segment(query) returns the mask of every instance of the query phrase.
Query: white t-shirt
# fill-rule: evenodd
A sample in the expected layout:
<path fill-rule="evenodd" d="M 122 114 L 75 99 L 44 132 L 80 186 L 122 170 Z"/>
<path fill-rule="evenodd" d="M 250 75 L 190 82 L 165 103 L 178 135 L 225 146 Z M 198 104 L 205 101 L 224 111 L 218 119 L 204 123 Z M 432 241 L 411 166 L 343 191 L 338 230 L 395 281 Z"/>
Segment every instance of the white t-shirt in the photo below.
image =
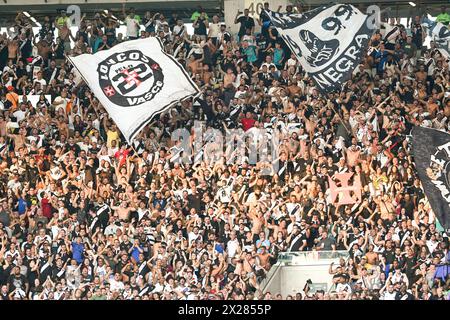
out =
<path fill-rule="evenodd" d="M 292 58 L 288 59 L 287 63 L 288 67 L 295 66 L 297 65 L 298 61 L 295 59 Z"/>
<path fill-rule="evenodd" d="M 37 82 L 41 84 L 41 88 L 42 87 L 47 85 L 47 81 L 46 80 L 42 78 L 43 79 L 34 79 L 34 83 L 35 83 Z"/>
<path fill-rule="evenodd" d="M 209 26 L 210 37 L 215 38 L 217 38 L 219 34 L 220 30 L 220 24 L 218 23 L 210 23 Z"/>
<path fill-rule="evenodd" d="M 337 284 L 336 288 L 336 292 L 340 293 L 345 291 L 349 293 L 353 292 L 352 291 L 351 288 L 349 284 L 344 284 L 341 283 Z"/>
<path fill-rule="evenodd" d="M 130 18 L 130 16 L 127 16 L 125 20 L 126 26 L 126 36 L 129 37 L 138 37 L 138 33 L 140 28 L 139 21 L 140 20 L 136 19 L 136 15 L 134 18 Z"/>
<path fill-rule="evenodd" d="M 124 287 L 124 283 L 120 281 L 116 281 L 115 279 L 111 279 L 110 282 L 110 290 L 112 291 L 116 291 L 123 290 L 125 286 Z"/>
<path fill-rule="evenodd" d="M 13 113 L 14 117 L 18 118 L 17 119 L 17 122 L 19 122 L 25 118 L 26 111 L 23 111 L 19 109 L 20 110 L 18 110 Z"/>
<path fill-rule="evenodd" d="M 235 256 L 239 246 L 239 242 L 237 238 L 234 240 L 229 240 L 227 244 L 227 250 L 228 256 L 229 258 L 233 258 Z"/>
<path fill-rule="evenodd" d="M 247 41 L 249 45 L 254 45 L 254 37 L 251 35 L 244 35 L 242 38 L 242 42 Z"/>
<path fill-rule="evenodd" d="M 175 25 L 173 29 L 173 35 L 180 35 L 180 36 L 186 31 L 186 27 L 184 25 L 180 26 L 179 25 Z"/>
<path fill-rule="evenodd" d="M 198 232 L 198 234 L 193 233 L 195 232 L 190 232 L 188 235 L 189 240 L 189 244 L 190 246 L 192 242 L 197 240 L 197 239 L 201 238 L 201 236 Z"/>
<path fill-rule="evenodd" d="M 66 111 L 67 104 L 69 101 L 69 99 L 67 98 L 63 98 L 60 96 L 59 96 L 55 98 L 54 102 L 58 103 L 62 101 L 63 102 L 55 106 L 55 110 L 57 113 L 59 109 L 63 108 L 64 111 Z"/>
<path fill-rule="evenodd" d="M 393 291 L 392 293 L 390 293 L 387 291 L 385 291 L 383 296 L 383 300 L 395 300 L 396 292 L 397 291 Z"/>
<path fill-rule="evenodd" d="M 4 67 L 3 72 L 3 73 L 11 71 L 14 71 L 14 69 L 10 67 L 8 65 Z"/>

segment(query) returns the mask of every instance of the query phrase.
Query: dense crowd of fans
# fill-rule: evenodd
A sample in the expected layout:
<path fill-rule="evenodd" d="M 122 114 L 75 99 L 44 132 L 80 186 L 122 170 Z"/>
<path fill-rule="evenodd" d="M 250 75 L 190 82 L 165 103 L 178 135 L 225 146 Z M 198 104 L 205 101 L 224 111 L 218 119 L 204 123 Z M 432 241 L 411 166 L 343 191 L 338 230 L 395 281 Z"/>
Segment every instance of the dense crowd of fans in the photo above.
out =
<path fill-rule="evenodd" d="M 30 18 L 19 12 L 12 27 L 0 37 L 0 299 L 60 300 L 145 299 L 405 299 L 438 300 L 449 299 L 450 279 L 446 272 L 435 271 L 449 261 L 449 241 L 433 214 L 416 173 L 408 139 L 413 124 L 446 131 L 450 130 L 449 61 L 433 42 L 425 48 L 425 32 L 417 15 L 405 26 L 390 18 L 372 37 L 369 52 L 341 92 L 321 96 L 263 12 L 256 20 L 247 11 L 237 13 L 235 23 L 241 26 L 237 35 L 231 34 L 220 16 L 210 17 L 200 8 L 191 17 L 195 34 L 189 34 L 181 17 L 148 12 L 141 16 L 123 6 L 123 16 L 108 14 L 83 17 L 74 35 L 64 12 L 41 21 L 40 32 L 34 32 Z M 84 82 L 80 82 L 64 56 L 103 51 L 125 40 L 159 36 L 166 50 L 183 65 L 204 93 L 200 99 L 187 101 L 157 117 L 138 136 L 139 149 L 127 144 L 116 126 Z M 180 141 L 172 141 L 171 134 L 176 128 L 192 128 L 195 120 L 224 132 L 236 128 L 280 129 L 279 170 L 267 175 L 261 162 L 249 164 L 248 157 L 232 164 L 215 158 L 218 141 L 207 144 L 202 160 L 187 164 L 174 159 Z M 307 285 L 303 293 L 288 297 L 262 292 L 260 284 L 281 251 L 348 250 L 350 258 L 330 267 L 334 285 L 330 291 L 310 293 Z M 362 197 L 353 205 L 336 205 L 329 200 L 328 176 L 349 171 L 362 185 Z M 396 25 L 401 31 L 393 38 L 383 38 Z M 120 18 L 126 26 L 126 34 L 117 33 Z M 446 24 L 450 19 L 444 8 L 439 18 Z M 288 5 L 286 12 L 298 10 Z"/>

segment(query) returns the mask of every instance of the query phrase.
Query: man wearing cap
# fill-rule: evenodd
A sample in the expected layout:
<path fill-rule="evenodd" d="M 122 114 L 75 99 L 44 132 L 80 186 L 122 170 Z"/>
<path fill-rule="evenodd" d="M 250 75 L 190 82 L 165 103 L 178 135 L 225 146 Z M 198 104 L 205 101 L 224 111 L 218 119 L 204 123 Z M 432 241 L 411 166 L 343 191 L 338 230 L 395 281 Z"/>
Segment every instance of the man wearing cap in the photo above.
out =
<path fill-rule="evenodd" d="M 61 28 L 64 26 L 70 27 L 69 26 L 70 21 L 66 14 L 66 10 L 61 10 L 60 13 L 60 15 L 56 17 L 55 21 L 55 25 L 60 28 Z"/>

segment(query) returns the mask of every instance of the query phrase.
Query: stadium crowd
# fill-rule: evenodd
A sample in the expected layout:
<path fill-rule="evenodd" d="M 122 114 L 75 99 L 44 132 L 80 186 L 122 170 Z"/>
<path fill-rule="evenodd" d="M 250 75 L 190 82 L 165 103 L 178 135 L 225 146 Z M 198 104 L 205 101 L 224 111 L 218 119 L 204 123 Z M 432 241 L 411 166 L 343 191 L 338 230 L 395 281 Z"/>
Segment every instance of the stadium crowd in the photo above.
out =
<path fill-rule="evenodd" d="M 29 18 L 20 12 L 11 26 L 0 38 L 0 299 L 12 300 L 197 299 L 312 299 L 449 300 L 450 279 L 447 273 L 435 271 L 450 261 L 448 237 L 437 222 L 418 179 L 408 140 L 413 124 L 450 131 L 449 61 L 433 42 L 424 47 L 426 34 L 417 15 L 405 26 L 390 18 L 372 37 L 369 52 L 340 92 L 321 96 L 264 13 L 253 19 L 247 10 L 237 13 L 235 21 L 240 27 L 237 35 L 231 34 L 220 16 L 209 17 L 200 7 L 191 17 L 195 34 L 189 34 L 182 18 L 148 11 L 142 17 L 124 5 L 121 19 L 126 26 L 126 34 L 118 33 L 119 21 L 111 12 L 83 18 L 74 35 L 65 12 L 41 21 L 40 32 L 33 32 Z M 75 71 L 64 57 L 106 50 L 125 40 L 159 36 L 167 51 L 183 65 L 204 93 L 199 99 L 191 99 L 156 117 L 142 132 L 133 146 L 127 144 L 114 122 L 83 81 L 79 82 Z M 181 141 L 172 141 L 171 134 L 178 128 L 192 129 L 195 121 L 202 121 L 204 129 L 213 128 L 226 132 L 237 127 L 249 132 L 254 128 L 279 129 L 281 133 L 278 149 L 280 169 L 267 175 L 263 162 L 249 163 L 248 154 L 232 164 L 217 156 L 219 141 L 213 141 L 205 147 L 202 160 L 184 164 L 178 156 Z M 293 297 L 261 292 L 260 284 L 282 251 L 348 250 L 349 258 L 329 267 L 334 284 L 330 292 L 304 290 Z M 351 205 L 337 205 L 330 200 L 328 176 L 351 171 L 362 186 L 362 197 Z M 447 25 L 450 19 L 444 8 L 438 18 Z M 399 31 L 385 37 L 396 26 Z M 297 10 L 290 5 L 283 12 Z"/>

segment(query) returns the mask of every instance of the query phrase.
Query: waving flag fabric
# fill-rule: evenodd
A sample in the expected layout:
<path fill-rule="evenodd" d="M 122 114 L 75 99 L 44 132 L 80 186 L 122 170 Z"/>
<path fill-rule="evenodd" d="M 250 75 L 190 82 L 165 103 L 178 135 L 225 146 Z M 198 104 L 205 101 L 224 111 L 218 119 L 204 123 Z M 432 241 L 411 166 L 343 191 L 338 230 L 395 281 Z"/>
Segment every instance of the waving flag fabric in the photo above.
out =
<path fill-rule="evenodd" d="M 319 91 L 325 94 L 341 89 L 342 85 L 351 77 L 352 72 L 366 53 L 369 40 L 374 30 L 367 21 L 369 17 L 351 5 L 343 4 L 322 6 L 313 10 L 299 14 L 281 14 L 274 12 L 267 12 L 278 32 L 299 60 L 300 64 L 314 81 Z"/>
<path fill-rule="evenodd" d="M 69 57 L 70 61 L 78 70 L 96 96 L 120 129 L 127 141 L 131 142 L 144 126 L 157 114 L 173 106 L 180 101 L 194 95 L 198 94 L 199 90 L 183 68 L 174 58 L 163 51 L 163 47 L 158 38 L 148 38 L 130 41 L 119 44 L 108 50 L 98 52 L 94 55 L 86 54 L 75 57 Z"/>
<path fill-rule="evenodd" d="M 412 149 L 415 165 L 424 190 L 432 208 L 441 225 L 446 229 L 450 229 L 450 134 L 434 129 L 422 127 L 414 127 L 412 133 Z"/>

